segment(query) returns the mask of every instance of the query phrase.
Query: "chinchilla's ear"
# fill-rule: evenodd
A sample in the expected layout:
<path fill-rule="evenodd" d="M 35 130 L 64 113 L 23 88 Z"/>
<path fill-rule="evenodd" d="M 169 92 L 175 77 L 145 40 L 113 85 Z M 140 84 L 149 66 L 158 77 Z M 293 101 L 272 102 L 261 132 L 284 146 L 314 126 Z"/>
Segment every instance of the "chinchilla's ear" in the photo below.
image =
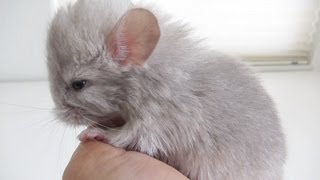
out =
<path fill-rule="evenodd" d="M 143 65 L 147 59 L 151 54 L 156 46 L 160 37 L 160 29 L 156 18 L 152 12 L 142 8 L 130 9 L 126 14 L 122 16 L 106 39 L 106 44 L 109 52 L 112 56 L 114 60 L 118 61 L 122 65 L 130 64 L 139 65 Z"/>

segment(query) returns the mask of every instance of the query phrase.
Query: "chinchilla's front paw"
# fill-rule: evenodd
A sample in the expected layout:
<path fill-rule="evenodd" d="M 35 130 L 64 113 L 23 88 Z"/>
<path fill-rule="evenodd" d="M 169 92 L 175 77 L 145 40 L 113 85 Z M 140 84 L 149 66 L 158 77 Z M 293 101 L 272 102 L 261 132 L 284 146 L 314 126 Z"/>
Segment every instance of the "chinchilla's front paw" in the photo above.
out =
<path fill-rule="evenodd" d="M 99 128 L 91 127 L 89 127 L 81 132 L 78 136 L 79 140 L 83 142 L 92 141 L 96 140 L 99 141 L 106 143 L 108 143 L 109 142 L 107 137 L 105 131 Z"/>
<path fill-rule="evenodd" d="M 131 145 L 129 144 L 132 143 L 132 138 L 128 138 L 131 137 L 128 133 L 122 133 L 122 131 L 116 130 L 104 130 L 100 128 L 96 127 L 88 127 L 88 128 L 82 131 L 78 136 L 79 140 L 83 142 L 92 141 L 99 141 L 105 143 L 110 144 L 116 147 L 121 148 L 125 148 Z"/>

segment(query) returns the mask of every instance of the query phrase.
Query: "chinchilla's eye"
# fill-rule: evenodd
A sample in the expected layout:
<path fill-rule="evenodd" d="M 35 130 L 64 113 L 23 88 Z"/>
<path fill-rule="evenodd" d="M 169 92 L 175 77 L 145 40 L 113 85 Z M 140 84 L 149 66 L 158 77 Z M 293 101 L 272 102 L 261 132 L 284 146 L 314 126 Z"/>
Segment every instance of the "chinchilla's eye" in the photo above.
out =
<path fill-rule="evenodd" d="M 83 89 L 86 85 L 87 84 L 87 80 L 76 80 L 72 82 L 72 88 L 75 90 L 79 90 Z"/>

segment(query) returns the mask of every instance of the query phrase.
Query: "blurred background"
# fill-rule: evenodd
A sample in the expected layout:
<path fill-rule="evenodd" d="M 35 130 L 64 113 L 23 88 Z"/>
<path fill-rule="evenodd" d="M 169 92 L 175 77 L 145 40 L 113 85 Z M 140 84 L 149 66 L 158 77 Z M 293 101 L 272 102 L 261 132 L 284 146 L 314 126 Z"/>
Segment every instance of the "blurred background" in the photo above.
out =
<path fill-rule="evenodd" d="M 190 24 L 194 29 L 194 36 L 207 39 L 206 44 L 211 47 L 221 51 L 241 57 L 256 70 L 261 81 L 275 101 L 287 139 L 288 153 L 287 162 L 285 168 L 285 180 L 320 180 L 320 38 L 320 0 L 174 0 L 160 0 L 156 1 L 148 0 L 133 0 L 133 3 L 144 2 L 154 4 L 165 13 L 171 14 L 173 18 Z M 59 7 L 75 2 L 75 0 L 0 0 L 0 139 L 0 179 L 7 180 L 18 180 L 22 179 L 43 180 L 60 179 L 64 169 L 74 149 L 78 144 L 76 137 L 81 128 L 77 129 L 67 128 L 52 116 L 51 111 L 53 105 L 48 87 L 46 65 L 46 53 L 45 49 L 46 31 L 51 18 Z"/>

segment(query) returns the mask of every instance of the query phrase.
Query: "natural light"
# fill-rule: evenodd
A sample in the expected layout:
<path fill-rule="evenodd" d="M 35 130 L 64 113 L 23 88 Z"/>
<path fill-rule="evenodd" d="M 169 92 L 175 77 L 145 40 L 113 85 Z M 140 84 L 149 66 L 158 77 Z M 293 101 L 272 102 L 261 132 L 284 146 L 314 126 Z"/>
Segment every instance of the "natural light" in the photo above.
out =
<path fill-rule="evenodd" d="M 275 59 L 284 60 L 293 59 L 305 64 L 313 47 L 313 38 L 317 22 L 317 17 L 319 10 L 319 0 L 240 0 L 197 0 L 195 4 L 194 0 L 173 1 L 169 0 L 161 0 L 159 1 L 146 1 L 153 2 L 161 6 L 164 11 L 168 11 L 176 17 L 192 24 L 195 28 L 199 37 L 208 37 L 207 43 L 212 47 L 227 52 L 247 57 L 251 59 L 264 60 L 267 58 L 271 61 Z"/>

